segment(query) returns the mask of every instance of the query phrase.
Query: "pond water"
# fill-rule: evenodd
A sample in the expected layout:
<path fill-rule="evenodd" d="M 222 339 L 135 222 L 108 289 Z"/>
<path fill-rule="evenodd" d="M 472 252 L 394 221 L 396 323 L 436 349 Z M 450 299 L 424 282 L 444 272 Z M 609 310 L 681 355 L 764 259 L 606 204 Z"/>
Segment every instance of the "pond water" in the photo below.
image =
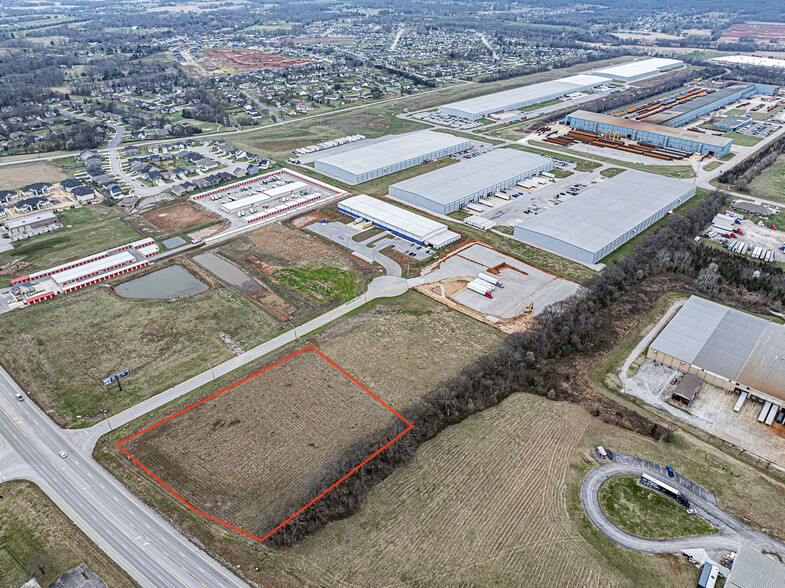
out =
<path fill-rule="evenodd" d="M 142 276 L 114 286 L 114 291 L 123 298 L 138 299 L 163 299 L 180 298 L 197 294 L 207 290 L 208 286 L 198 279 L 186 269 L 179 265 L 171 265 Z"/>
<path fill-rule="evenodd" d="M 212 253 L 196 255 L 193 260 L 198 264 L 212 273 L 217 277 L 227 283 L 242 291 L 254 290 L 258 286 L 251 276 L 234 264 Z"/>

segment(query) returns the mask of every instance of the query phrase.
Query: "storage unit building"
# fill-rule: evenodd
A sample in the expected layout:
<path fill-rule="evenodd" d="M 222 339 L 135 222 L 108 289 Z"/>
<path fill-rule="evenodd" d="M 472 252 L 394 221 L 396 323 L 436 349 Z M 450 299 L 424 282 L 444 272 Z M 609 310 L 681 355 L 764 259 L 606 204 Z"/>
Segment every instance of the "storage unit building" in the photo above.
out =
<path fill-rule="evenodd" d="M 712 155 L 720 157 L 728 153 L 732 144 L 732 139 L 721 137 L 706 133 L 702 133 L 655 124 L 644 121 L 627 119 L 580 110 L 570 113 L 566 118 L 567 124 L 574 128 L 592 131 L 612 139 L 626 138 L 669 148 Z"/>
<path fill-rule="evenodd" d="M 588 90 L 600 85 L 609 83 L 607 77 L 583 74 L 579 74 L 565 78 L 543 82 L 443 105 L 437 109 L 440 114 L 455 116 L 472 120 L 477 120 L 494 113 L 522 108 L 555 99 L 570 93 Z"/>
<path fill-rule="evenodd" d="M 559 205 L 522 220 L 514 225 L 514 236 L 523 241 L 586 264 L 595 264 L 611 252 L 683 203 L 695 194 L 696 187 L 683 181 L 634 170 L 627 170 L 584 191 Z"/>
<path fill-rule="evenodd" d="M 440 248 L 460 239 L 460 235 L 448 230 L 446 225 L 412 212 L 369 196 L 361 194 L 344 200 L 338 204 L 339 211 L 370 222 L 395 234 L 420 244 Z"/>
<path fill-rule="evenodd" d="M 683 61 L 679 60 L 662 58 L 652 58 L 650 59 L 638 60 L 594 70 L 593 74 L 616 80 L 627 82 L 632 82 L 644 79 L 664 73 L 684 65 Z"/>
<path fill-rule="evenodd" d="M 370 144 L 359 143 L 355 148 L 336 154 L 326 154 L 314 160 L 314 166 L 316 170 L 353 184 L 364 182 L 417 165 L 427 160 L 440 158 L 471 148 L 471 140 L 444 133 L 429 131 L 419 131 L 393 136 L 386 140 Z"/>
<path fill-rule="evenodd" d="M 469 203 L 514 185 L 520 181 L 554 168 L 553 160 L 535 154 L 509 149 L 500 148 L 474 158 L 390 185 L 389 190 L 390 196 L 439 213 L 444 214 L 457 210 Z"/>
<path fill-rule="evenodd" d="M 724 388 L 734 387 L 738 392 L 747 392 L 781 407 L 785 399 L 785 362 L 782 358 L 785 347 L 785 326 L 737 310 L 693 295 L 659 334 L 649 348 L 647 355 L 651 359 L 676 368 L 688 374 L 694 374 L 702 380 Z"/>

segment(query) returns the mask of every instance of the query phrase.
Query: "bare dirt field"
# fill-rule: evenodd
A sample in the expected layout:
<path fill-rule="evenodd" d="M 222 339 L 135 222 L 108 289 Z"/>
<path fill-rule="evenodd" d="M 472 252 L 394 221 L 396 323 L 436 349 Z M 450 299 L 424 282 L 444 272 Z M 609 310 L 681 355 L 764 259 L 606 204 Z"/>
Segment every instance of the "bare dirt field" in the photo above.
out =
<path fill-rule="evenodd" d="M 205 52 L 212 60 L 226 67 L 239 70 L 251 70 L 271 68 L 281 68 L 304 63 L 309 63 L 309 60 L 283 56 L 252 50 L 224 49 L 209 49 Z"/>
<path fill-rule="evenodd" d="M 45 182 L 54 183 L 72 177 L 70 173 L 54 163 L 48 162 L 34 162 L 9 166 L 5 166 L 0 176 L 0 189 L 16 189 L 35 182 Z"/>
<path fill-rule="evenodd" d="M 190 229 L 194 227 L 208 223 L 217 219 L 188 202 L 184 202 L 145 213 L 142 217 L 147 221 L 157 228 L 168 233 L 176 233 Z"/>
<path fill-rule="evenodd" d="M 284 521 L 286 500 L 298 495 L 307 483 L 331 461 L 362 437 L 384 426 L 396 416 L 311 347 L 292 357 L 125 443 L 124 447 L 166 484 L 196 508 L 253 534 L 257 534 L 257 519 L 262 515 Z"/>
<path fill-rule="evenodd" d="M 785 40 L 785 25 L 779 24 L 748 24 L 735 24 L 722 31 L 721 37 L 739 38 L 746 37 L 760 39 L 764 39 Z"/>
<path fill-rule="evenodd" d="M 137 587 L 136 583 L 71 522 L 61 510 L 31 481 L 12 481 L 0 484 L 0 494 L 3 498 L 0 502 L 0 545 L 5 545 L 9 549 L 0 549 L 0 581 L 3 586 L 18 587 L 33 577 L 43 586 L 47 586 L 65 572 L 85 561 L 90 570 L 102 578 L 109 586 L 122 588 Z M 23 568 L 13 559 L 8 550 L 12 551 L 25 567 Z"/>

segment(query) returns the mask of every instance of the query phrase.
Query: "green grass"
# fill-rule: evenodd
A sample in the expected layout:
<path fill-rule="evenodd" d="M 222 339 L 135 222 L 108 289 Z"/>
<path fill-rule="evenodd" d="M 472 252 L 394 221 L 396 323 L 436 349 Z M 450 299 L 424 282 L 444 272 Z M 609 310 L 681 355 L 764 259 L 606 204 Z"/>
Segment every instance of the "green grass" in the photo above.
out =
<path fill-rule="evenodd" d="M 319 267 L 315 268 L 299 266 L 282 270 L 276 274 L 276 279 L 282 283 L 294 289 L 303 293 L 320 302 L 326 301 L 335 298 L 339 298 L 348 301 L 357 296 L 354 273 L 350 271 L 332 267 Z"/>
<path fill-rule="evenodd" d="M 723 162 L 719 161 L 715 161 L 710 163 L 703 168 L 706 171 L 712 171 L 723 165 Z"/>
<path fill-rule="evenodd" d="M 449 214 L 447 215 L 459 221 L 462 221 L 472 215 L 462 210 L 458 210 L 448 213 Z"/>
<path fill-rule="evenodd" d="M 200 294 L 172 302 L 159 300 L 130 300 L 117 297 L 107 287 L 94 286 L 0 316 L 0 330 L 4 339 L 15 343 L 0 345 L 0 362 L 41 407 L 60 425 L 73 426 L 103 419 L 100 409 L 109 408 L 109 416 L 177 384 L 235 355 L 219 334 L 226 332 L 244 351 L 277 335 L 278 323 L 269 318 L 255 305 L 232 289 L 217 287 Z M 131 375 L 123 381 L 122 393 L 115 386 L 105 387 L 101 379 L 123 369 L 130 369 Z"/>
<path fill-rule="evenodd" d="M 713 534 L 720 533 L 717 529 L 698 516 L 687 514 L 684 508 L 656 491 L 637 484 L 637 478 L 621 476 L 612 478 L 603 484 L 599 493 L 600 504 L 607 517 L 617 526 L 628 533 L 641 537 L 653 539 L 669 539 Z"/>
<path fill-rule="evenodd" d="M 566 178 L 574 174 L 572 173 L 574 172 L 567 170 L 558 169 L 554 169 L 549 172 L 551 173 L 557 178 L 561 179 Z"/>
<path fill-rule="evenodd" d="M 556 153 L 543 149 L 520 145 L 510 145 L 511 148 L 546 156 L 555 156 L 573 162 L 576 166 L 576 171 L 583 172 L 589 171 L 601 167 L 601 164 L 595 161 L 589 160 L 576 155 L 560 153 Z M 556 176 L 555 172 L 560 170 L 555 170 L 551 172 Z"/>
<path fill-rule="evenodd" d="M 611 178 L 625 171 L 625 168 L 611 167 L 601 170 L 600 173 L 601 175 L 606 177 Z"/>
<path fill-rule="evenodd" d="M 138 586 L 88 538 L 65 515 L 34 483 L 26 481 L 10 481 L 0 485 L 0 543 L 5 546 L 0 550 L 0 581 L 3 586 L 20 586 L 33 577 L 43 586 L 47 586 L 65 572 L 84 562 L 110 586 L 126 587 Z"/>
<path fill-rule="evenodd" d="M 119 211 L 115 208 L 108 208 L 101 205 L 90 206 L 66 210 L 56 213 L 64 228 L 25 239 L 14 243 L 14 249 L 0 254 L 0 266 L 16 261 L 24 261 L 32 264 L 22 270 L 6 277 L 8 279 L 57 265 L 142 238 L 140 234 L 121 220 Z"/>
<path fill-rule="evenodd" d="M 774 163 L 753 179 L 748 189 L 751 194 L 768 200 L 785 204 L 785 155 L 780 155 Z"/>
<path fill-rule="evenodd" d="M 763 138 L 750 136 L 735 132 L 732 131 L 724 135 L 725 138 L 729 138 L 733 139 L 734 143 L 741 146 L 754 146 L 764 139 Z"/>

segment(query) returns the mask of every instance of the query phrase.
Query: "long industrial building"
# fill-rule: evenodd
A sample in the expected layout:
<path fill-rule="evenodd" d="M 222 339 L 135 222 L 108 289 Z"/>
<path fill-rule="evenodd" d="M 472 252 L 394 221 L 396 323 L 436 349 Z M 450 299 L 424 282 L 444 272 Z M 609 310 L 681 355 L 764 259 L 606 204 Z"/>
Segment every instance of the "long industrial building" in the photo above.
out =
<path fill-rule="evenodd" d="M 703 380 L 718 386 L 735 389 L 782 406 L 785 400 L 785 326 L 737 310 L 693 295 L 660 333 L 650 346 L 646 356 L 652 359 L 690 374 L 695 374 Z"/>
<path fill-rule="evenodd" d="M 573 128 L 586 130 L 595 132 L 613 139 L 628 138 L 637 141 L 694 153 L 708 154 L 720 157 L 728 153 L 732 144 L 732 139 L 721 137 L 706 133 L 702 133 L 655 124 L 644 121 L 632 120 L 580 110 L 578 110 L 566 116 L 566 123 Z"/>
<path fill-rule="evenodd" d="M 339 211 L 357 218 L 370 222 L 395 234 L 422 245 L 427 245 L 438 249 L 460 239 L 460 235 L 449 230 L 445 224 L 435 221 L 399 207 L 366 195 L 362 194 L 344 200 L 338 204 Z"/>
<path fill-rule="evenodd" d="M 632 82 L 637 81 L 661 74 L 685 65 L 683 61 L 679 60 L 663 58 L 651 58 L 638 61 L 634 61 L 594 70 L 593 74 L 616 80 L 627 82 Z"/>
<path fill-rule="evenodd" d="M 586 264 L 594 264 L 624 243 L 641 232 L 694 195 L 696 187 L 682 181 L 635 170 L 627 170 L 622 173 L 606 180 L 563 202 L 532 217 L 517 222 L 514 226 L 514 236 L 525 242 Z"/>
<path fill-rule="evenodd" d="M 440 158 L 471 148 L 471 140 L 444 133 L 429 131 L 418 131 L 400 135 L 396 135 L 386 140 L 370 144 L 360 144 L 349 150 L 331 155 L 326 155 L 313 161 L 316 170 L 353 184 L 364 182 L 417 165 L 427 160 Z"/>
<path fill-rule="evenodd" d="M 555 163 L 550 159 L 534 154 L 511 149 L 499 148 L 477 157 L 390 185 L 388 195 L 441 214 L 446 214 L 459 209 L 469 203 L 509 187 L 520 181 L 553 169 Z"/>
<path fill-rule="evenodd" d="M 681 126 L 715 110 L 719 109 L 733 102 L 749 97 L 756 93 L 756 86 L 748 84 L 737 84 L 713 92 L 647 117 L 647 122 L 673 127 Z"/>
<path fill-rule="evenodd" d="M 437 109 L 440 114 L 455 116 L 472 120 L 477 120 L 494 113 L 522 108 L 555 99 L 570 93 L 588 90 L 611 81 L 606 77 L 580 74 L 564 78 L 530 85 L 443 105 Z"/>

